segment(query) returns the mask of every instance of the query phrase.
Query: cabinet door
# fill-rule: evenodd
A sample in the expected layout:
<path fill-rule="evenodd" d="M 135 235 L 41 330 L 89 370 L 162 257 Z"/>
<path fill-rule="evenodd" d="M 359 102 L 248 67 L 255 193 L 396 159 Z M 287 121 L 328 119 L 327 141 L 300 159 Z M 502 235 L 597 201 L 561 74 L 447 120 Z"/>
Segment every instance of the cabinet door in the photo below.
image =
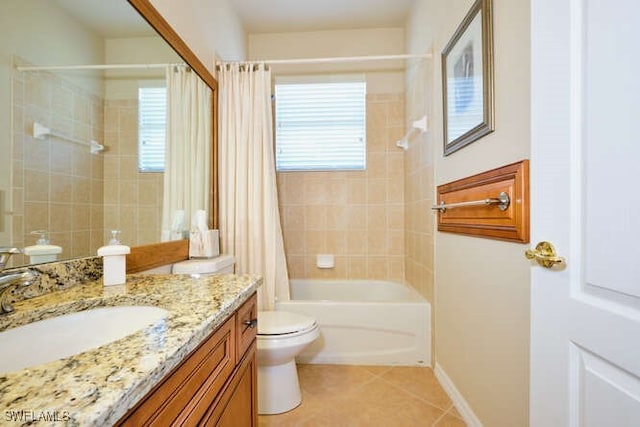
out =
<path fill-rule="evenodd" d="M 202 416 L 229 379 L 236 366 L 235 316 L 232 316 L 220 327 L 181 364 L 170 374 L 132 410 L 119 421 L 118 425 L 133 426 L 150 425 L 164 426 L 174 422 L 180 424 L 191 419 L 197 421 Z"/>
<path fill-rule="evenodd" d="M 236 360 L 240 360 L 254 340 L 256 339 L 257 327 L 257 296 L 255 294 L 250 298 L 238 309 L 236 317 L 237 320 L 236 325 L 236 345 L 237 351 L 236 356 Z"/>
<path fill-rule="evenodd" d="M 250 347 L 227 389 L 225 390 L 223 395 L 219 404 L 208 413 L 200 425 L 222 427 L 257 427 L 257 369 L 255 353 L 256 344 L 255 340 Z"/>

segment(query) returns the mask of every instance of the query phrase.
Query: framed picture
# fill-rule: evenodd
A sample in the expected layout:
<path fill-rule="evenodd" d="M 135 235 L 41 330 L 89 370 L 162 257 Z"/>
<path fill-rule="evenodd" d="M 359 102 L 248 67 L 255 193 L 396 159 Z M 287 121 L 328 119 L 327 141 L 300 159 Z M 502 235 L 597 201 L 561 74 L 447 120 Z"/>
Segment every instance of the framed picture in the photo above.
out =
<path fill-rule="evenodd" d="M 474 4 L 442 52 L 443 103 L 444 121 L 444 155 L 446 156 L 494 131 L 493 78 L 493 46 L 491 0 L 477 0 Z"/>

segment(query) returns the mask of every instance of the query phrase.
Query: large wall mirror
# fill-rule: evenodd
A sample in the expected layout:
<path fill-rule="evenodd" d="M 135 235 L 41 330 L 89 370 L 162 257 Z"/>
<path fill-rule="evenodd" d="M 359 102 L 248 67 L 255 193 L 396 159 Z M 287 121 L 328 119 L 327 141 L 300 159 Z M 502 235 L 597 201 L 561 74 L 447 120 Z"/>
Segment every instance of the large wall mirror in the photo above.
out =
<path fill-rule="evenodd" d="M 185 242 L 160 244 L 163 189 L 163 172 L 141 170 L 139 156 L 139 88 L 163 87 L 165 68 L 142 67 L 122 69 L 24 70 L 32 66 L 118 64 L 188 64 L 212 90 L 215 117 L 216 82 L 211 74 L 160 16 L 147 0 L 3 0 L 0 4 L 0 165 L 0 246 L 26 247 L 35 244 L 38 238 L 33 231 L 46 230 L 51 244 L 63 247 L 58 259 L 92 256 L 109 240 L 110 230 L 120 230 L 122 243 L 143 249 L 133 250 L 134 254 L 143 253 L 145 267 L 185 257 Z M 215 226 L 215 171 L 210 176 L 210 225 Z M 36 123 L 56 134 L 38 138 L 33 129 Z M 92 140 L 106 147 L 104 151 L 92 154 L 89 145 Z M 31 263 L 30 257 L 22 256 L 15 259 L 13 266 Z M 212 134 L 212 160 L 215 159 L 215 119 Z"/>

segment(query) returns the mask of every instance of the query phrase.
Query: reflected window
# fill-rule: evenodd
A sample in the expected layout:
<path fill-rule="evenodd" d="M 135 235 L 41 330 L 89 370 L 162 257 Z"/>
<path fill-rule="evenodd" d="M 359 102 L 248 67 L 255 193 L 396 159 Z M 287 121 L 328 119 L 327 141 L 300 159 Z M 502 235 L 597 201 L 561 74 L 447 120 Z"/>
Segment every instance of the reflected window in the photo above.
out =
<path fill-rule="evenodd" d="M 165 166 L 166 117 L 166 87 L 140 87 L 138 91 L 139 138 L 138 139 L 138 168 L 140 172 L 164 172 Z"/>

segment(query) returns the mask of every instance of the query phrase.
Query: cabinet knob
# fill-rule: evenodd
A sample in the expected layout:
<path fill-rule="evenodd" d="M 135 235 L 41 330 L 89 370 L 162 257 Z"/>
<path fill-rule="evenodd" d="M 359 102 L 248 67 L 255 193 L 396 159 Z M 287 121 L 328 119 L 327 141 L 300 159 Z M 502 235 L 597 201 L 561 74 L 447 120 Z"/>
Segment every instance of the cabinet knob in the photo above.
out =
<path fill-rule="evenodd" d="M 243 325 L 244 325 L 250 328 L 254 328 L 257 326 L 258 320 L 257 318 L 253 319 L 243 321 Z"/>

